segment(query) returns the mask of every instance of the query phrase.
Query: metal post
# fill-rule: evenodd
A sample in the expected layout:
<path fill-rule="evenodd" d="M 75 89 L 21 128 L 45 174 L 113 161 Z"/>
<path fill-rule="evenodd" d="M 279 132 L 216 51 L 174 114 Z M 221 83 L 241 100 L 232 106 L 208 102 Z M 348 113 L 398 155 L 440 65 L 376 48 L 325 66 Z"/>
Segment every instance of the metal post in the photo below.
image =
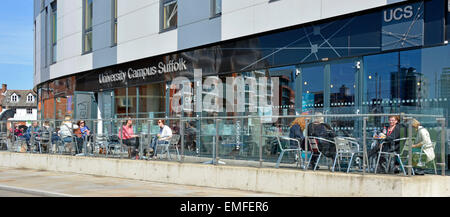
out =
<path fill-rule="evenodd" d="M 368 117 L 364 117 L 363 120 L 363 175 L 365 175 L 366 169 L 366 162 L 368 167 L 369 165 L 369 170 L 370 168 L 370 164 L 368 164 L 367 147 L 367 129 L 366 131 L 367 125 Z"/>
<path fill-rule="evenodd" d="M 119 123 L 119 127 L 120 125 L 119 129 L 120 135 L 119 133 L 120 137 L 120 146 L 122 150 L 123 146 L 123 123 L 120 123 L 120 120 Z M 120 155 L 120 159 L 121 159 L 123 158 L 121 153 Z M 128 146 L 127 148 L 127 153 L 128 151 Z"/>
<path fill-rule="evenodd" d="M 180 137 L 181 143 L 180 141 L 181 145 L 181 155 L 180 162 L 184 162 L 184 134 L 185 122 L 184 124 L 183 119 L 184 118 L 180 117 Z"/>
<path fill-rule="evenodd" d="M 262 151 L 263 153 L 262 143 L 263 127 L 262 118 L 260 118 L 259 135 L 260 135 L 259 138 L 259 167 L 262 168 L 263 158 L 263 156 Z"/>
<path fill-rule="evenodd" d="M 215 148 L 214 165 L 218 165 L 217 164 L 219 160 L 218 157 L 219 153 L 218 149 L 219 145 L 218 147 L 219 141 L 219 125 L 220 119 L 217 119 L 216 122 L 216 129 L 215 144 L 214 143 Z"/>
<path fill-rule="evenodd" d="M 309 138 L 308 134 L 309 136 L 308 128 L 310 119 L 309 118 L 305 118 L 305 123 L 306 121 L 305 128 L 305 162 L 308 162 L 308 149 L 309 143 L 308 136 Z M 305 165 L 304 170 L 306 170 L 309 168 L 306 166 Z"/>
<path fill-rule="evenodd" d="M 441 175 L 444 176 L 445 176 L 445 164 L 446 166 L 445 159 L 445 132 L 446 130 L 445 125 L 446 121 L 445 118 L 437 118 L 437 121 L 440 122 L 441 122 L 441 163 L 435 163 L 441 166 Z"/>
<path fill-rule="evenodd" d="M 407 144 L 404 144 L 409 146 L 408 149 L 409 150 L 408 157 L 408 166 L 407 164 L 408 172 L 408 176 L 411 176 L 412 174 L 412 118 L 410 117 L 406 117 L 408 118 L 404 118 L 408 121 L 408 140 Z"/>

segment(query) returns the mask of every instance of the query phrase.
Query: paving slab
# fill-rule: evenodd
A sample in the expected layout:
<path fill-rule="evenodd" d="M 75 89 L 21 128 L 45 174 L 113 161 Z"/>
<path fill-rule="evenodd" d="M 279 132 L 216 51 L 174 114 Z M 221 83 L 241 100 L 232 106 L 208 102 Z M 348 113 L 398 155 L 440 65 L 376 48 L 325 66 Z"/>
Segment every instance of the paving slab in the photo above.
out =
<path fill-rule="evenodd" d="M 53 197 L 277 197 L 290 196 L 292 195 L 273 194 L 248 191 L 213 188 L 153 182 L 128 179 L 115 178 L 71 173 L 65 173 L 40 170 L 9 168 L 0 167 L 0 191 L 15 192 L 22 196 L 28 196 L 32 195 L 36 196 Z"/>

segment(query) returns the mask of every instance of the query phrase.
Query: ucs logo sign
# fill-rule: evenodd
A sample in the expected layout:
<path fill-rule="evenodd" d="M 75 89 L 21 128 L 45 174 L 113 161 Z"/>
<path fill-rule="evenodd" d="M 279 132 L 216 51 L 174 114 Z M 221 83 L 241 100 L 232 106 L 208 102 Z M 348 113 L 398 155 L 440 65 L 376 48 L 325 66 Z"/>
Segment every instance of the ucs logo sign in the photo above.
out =
<path fill-rule="evenodd" d="M 406 6 L 393 9 L 385 10 L 384 13 L 384 21 L 387 23 L 391 22 L 393 20 L 400 21 L 398 20 L 404 19 L 408 19 L 412 17 L 414 15 L 413 10 L 413 6 L 409 5 Z"/>

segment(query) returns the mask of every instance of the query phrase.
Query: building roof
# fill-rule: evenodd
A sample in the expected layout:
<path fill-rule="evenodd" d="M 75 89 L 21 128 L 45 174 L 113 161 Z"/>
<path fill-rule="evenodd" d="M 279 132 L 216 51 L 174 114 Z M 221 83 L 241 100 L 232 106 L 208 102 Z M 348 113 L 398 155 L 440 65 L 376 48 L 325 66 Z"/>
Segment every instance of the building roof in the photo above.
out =
<path fill-rule="evenodd" d="M 7 90 L 6 92 L 1 94 L 4 96 L 2 101 L 0 101 L 0 105 L 4 108 L 11 108 L 15 107 L 28 108 L 32 108 L 37 107 L 37 103 L 36 94 L 34 94 L 32 90 Z M 33 94 L 34 99 L 31 103 L 27 101 L 27 97 L 29 94 Z M 18 96 L 18 101 L 16 102 L 12 102 L 11 100 L 11 96 L 14 95 L 14 94 Z"/>

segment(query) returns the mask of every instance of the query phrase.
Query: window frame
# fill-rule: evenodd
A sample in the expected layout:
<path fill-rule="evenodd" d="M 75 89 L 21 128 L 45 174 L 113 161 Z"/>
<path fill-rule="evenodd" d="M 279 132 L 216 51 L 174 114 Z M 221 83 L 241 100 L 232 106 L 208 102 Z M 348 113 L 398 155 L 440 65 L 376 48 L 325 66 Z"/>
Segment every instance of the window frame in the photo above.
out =
<path fill-rule="evenodd" d="M 27 97 L 27 102 L 30 103 L 34 102 L 34 96 L 32 94 L 28 94 Z"/>
<path fill-rule="evenodd" d="M 51 57 L 51 61 L 50 59 L 51 64 L 53 64 L 57 62 L 57 50 L 56 52 L 57 46 L 57 1 L 55 0 L 55 1 L 51 3 L 51 12 L 50 17 L 52 26 L 51 27 L 51 32 L 52 30 L 50 41 L 51 39 L 51 53 L 50 51 Z"/>
<path fill-rule="evenodd" d="M 160 33 L 170 31 L 177 28 L 178 26 L 178 0 L 161 0 L 160 3 Z M 174 26 L 170 26 L 166 28 L 164 26 L 165 21 L 164 12 L 165 7 L 171 5 L 171 4 L 175 4 L 176 16 L 177 18 L 176 23 Z"/>
<path fill-rule="evenodd" d="M 218 17 L 220 17 L 222 14 L 222 0 L 211 0 L 210 6 L 211 4 L 210 13 L 210 18 L 212 19 Z M 217 7 L 216 8 L 218 1 L 221 5 L 220 6 L 220 12 L 218 12 L 216 11 Z"/>
<path fill-rule="evenodd" d="M 118 1 L 116 0 L 111 0 L 111 47 L 113 47 L 117 46 L 118 38 L 118 11 L 117 7 Z"/>
<path fill-rule="evenodd" d="M 19 98 L 17 94 L 15 93 L 14 93 L 10 96 L 11 98 L 10 97 L 11 102 L 17 103 L 19 100 Z"/>
<path fill-rule="evenodd" d="M 33 108 L 26 108 L 26 114 L 31 115 L 33 114 Z"/>
<path fill-rule="evenodd" d="M 94 1 L 92 0 L 83 0 L 83 21 L 82 26 L 83 24 L 82 45 L 82 55 L 91 53 L 93 51 L 93 7 Z M 90 21 L 87 20 L 88 12 L 88 10 L 90 6 L 89 2 L 91 2 L 92 8 L 90 8 L 90 11 L 92 14 L 90 17 Z M 88 50 L 87 48 L 87 37 L 89 33 L 91 36 L 90 45 Z M 87 26 L 88 22 L 90 22 L 90 26 L 88 28 Z"/>

